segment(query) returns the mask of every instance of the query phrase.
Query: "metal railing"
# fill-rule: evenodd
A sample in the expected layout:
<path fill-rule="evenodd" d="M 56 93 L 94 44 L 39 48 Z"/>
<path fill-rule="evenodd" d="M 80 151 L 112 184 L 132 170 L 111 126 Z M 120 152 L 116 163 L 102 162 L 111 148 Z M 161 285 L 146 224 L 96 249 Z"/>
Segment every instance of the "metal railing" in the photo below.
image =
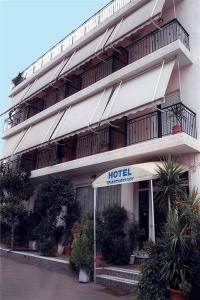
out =
<path fill-rule="evenodd" d="M 132 119 L 122 123 L 116 127 L 119 132 L 124 132 L 124 126 L 126 127 L 126 131 L 125 135 L 126 139 L 125 144 L 124 142 L 122 137 L 116 135 L 115 139 L 115 143 L 111 143 L 111 138 L 110 127 L 79 137 L 77 137 L 76 156 L 75 158 L 83 157 L 119 148 L 119 146 L 124 144 L 126 146 L 131 145 L 145 141 L 163 137 L 164 136 L 174 134 L 180 132 L 184 132 L 192 137 L 197 138 L 196 122 L 196 114 L 188 108 L 182 103 L 178 103 L 167 107 L 161 110 L 157 110 L 139 117 Z M 113 144 L 115 144 L 115 148 L 113 148 Z"/>
<path fill-rule="evenodd" d="M 41 68 L 46 64 L 53 59 L 58 55 L 64 51 L 78 40 L 84 36 L 92 30 L 98 26 L 114 14 L 119 10 L 132 1 L 133 0 L 113 0 L 95 14 L 80 26 L 68 35 L 58 43 L 49 50 L 42 56 L 38 59 L 22 72 L 22 76 L 24 79 L 27 78 Z"/>
<path fill-rule="evenodd" d="M 128 47 L 129 51 L 129 63 L 131 63 L 157 50 L 177 40 L 180 40 L 189 50 L 189 35 L 178 21 L 176 18 L 160 28 L 163 28 L 160 30 L 158 29 L 152 32 L 143 38 L 135 42 L 130 46 Z"/>
<path fill-rule="evenodd" d="M 178 133 L 183 132 L 197 139 L 196 117 L 195 113 L 182 103 L 178 103 L 166 107 L 160 110 L 156 110 L 138 117 L 119 123 L 119 125 L 109 126 L 103 129 L 97 128 L 94 132 L 80 136 L 76 136 L 75 139 L 74 147 L 70 147 L 73 154 L 69 160 L 71 160 L 96 154 L 124 147 L 157 138 L 161 138 L 165 136 Z M 32 157 L 30 152 L 23 154 L 21 160 L 21 165 L 20 165 L 18 160 L 15 161 L 14 167 L 18 166 L 22 166 L 24 168 L 31 168 L 31 170 L 51 165 L 50 159 L 44 159 L 44 163 L 40 164 L 41 165 L 36 164 L 37 158 L 39 152 L 33 150 Z M 55 152 L 55 158 L 54 156 L 55 163 L 61 163 L 63 158 L 58 155 L 58 152 Z M 51 149 L 46 148 L 46 152 L 50 151 L 47 156 L 51 155 Z M 68 143 L 67 139 L 65 143 Z"/>
<path fill-rule="evenodd" d="M 132 44 L 126 48 L 128 52 L 128 60 L 127 64 L 129 64 L 173 42 L 179 40 L 189 49 L 189 35 L 178 21 L 178 20 L 174 19 L 162 27 L 162 30 L 156 30 L 148 34 L 148 35 Z M 85 71 L 79 75 L 82 80 L 81 89 L 85 88 L 90 85 L 105 77 L 109 75 L 113 72 L 113 57 L 111 57 L 93 67 Z M 15 123 L 14 121 L 13 125 L 9 118 L 4 121 L 8 123 L 8 127 L 5 123 L 4 129 L 9 128 L 25 120 L 25 115 L 22 111 L 23 116 L 21 118 L 18 112 L 17 118 L 15 118 Z"/>

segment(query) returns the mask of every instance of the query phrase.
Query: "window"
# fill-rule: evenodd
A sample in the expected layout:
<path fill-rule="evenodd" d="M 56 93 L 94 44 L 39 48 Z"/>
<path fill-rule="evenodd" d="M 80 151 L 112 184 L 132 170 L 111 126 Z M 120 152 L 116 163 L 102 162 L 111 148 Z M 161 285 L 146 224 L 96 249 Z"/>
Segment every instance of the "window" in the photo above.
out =
<path fill-rule="evenodd" d="M 121 206 L 121 187 L 122 186 L 118 185 L 117 186 L 113 186 L 98 188 L 97 193 L 97 211 L 101 213 L 105 208 L 110 207 L 117 205 L 117 206 Z M 78 187 L 76 190 L 76 196 L 78 201 L 79 201 L 81 209 L 81 214 L 82 216 L 86 216 L 88 214 L 93 214 L 93 196 L 94 196 L 93 192 L 93 188 L 90 186 L 86 186 L 84 187 Z"/>

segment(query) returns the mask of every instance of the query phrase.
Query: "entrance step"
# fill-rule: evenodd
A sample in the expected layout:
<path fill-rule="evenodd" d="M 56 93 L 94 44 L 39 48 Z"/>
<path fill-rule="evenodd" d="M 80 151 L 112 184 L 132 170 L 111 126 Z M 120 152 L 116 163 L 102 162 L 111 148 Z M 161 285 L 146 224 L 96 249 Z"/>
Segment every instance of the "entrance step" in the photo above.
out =
<path fill-rule="evenodd" d="M 97 272 L 96 281 L 99 284 L 101 284 L 107 287 L 115 288 L 126 292 L 130 293 L 136 290 L 140 279 L 141 275 L 139 270 L 135 270 L 117 267 L 107 267 L 103 268 L 97 268 Z"/>

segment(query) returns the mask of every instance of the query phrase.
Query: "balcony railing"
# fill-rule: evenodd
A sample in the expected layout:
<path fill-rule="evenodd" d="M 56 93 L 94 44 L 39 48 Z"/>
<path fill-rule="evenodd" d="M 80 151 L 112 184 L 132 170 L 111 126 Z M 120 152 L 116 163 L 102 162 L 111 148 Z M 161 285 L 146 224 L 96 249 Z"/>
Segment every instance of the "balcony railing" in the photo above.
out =
<path fill-rule="evenodd" d="M 121 64 L 120 68 L 128 64 L 132 63 L 149 54 L 179 39 L 189 50 L 189 35 L 178 21 L 175 19 L 168 23 L 163 26 L 161 31 L 158 29 L 150 33 L 146 36 L 130 45 L 126 48 L 124 48 L 128 54 L 128 58 L 125 64 Z M 116 58 L 113 54 L 113 56 L 85 71 L 79 75 L 79 79 L 81 82 L 80 86 L 77 90 L 83 89 L 92 84 L 116 71 L 118 68 L 114 68 Z M 13 114 L 12 119 L 15 121 L 11 121 L 10 117 L 4 121 L 9 124 L 7 126 L 6 123 L 4 129 L 12 127 L 25 120 L 28 115 L 21 110 L 22 117 L 18 110 L 17 115 Z"/>
<path fill-rule="evenodd" d="M 118 120 L 118 123 L 114 122 L 108 127 L 101 129 L 97 128 L 94 132 L 80 136 L 75 136 L 74 140 L 71 138 L 63 143 L 63 140 L 58 142 L 58 144 L 63 145 L 64 149 L 69 149 L 66 151 L 61 153 L 56 146 L 50 149 L 44 148 L 38 152 L 35 150 L 22 156 L 23 167 L 31 168 L 32 170 L 63 162 L 80 158 L 100 153 L 117 149 L 142 142 L 178 133 L 183 132 L 197 139 L 196 120 L 196 114 L 187 107 L 181 103 L 175 104 L 129 120 L 123 122 Z M 42 162 L 41 160 L 45 153 L 45 157 Z"/>
<path fill-rule="evenodd" d="M 22 72 L 22 76 L 25 80 L 27 78 L 41 68 L 55 57 L 61 53 L 67 48 L 74 44 L 77 41 L 110 17 L 127 4 L 133 0 L 113 0 L 113 1 L 109 3 L 90 18 L 67 36 L 48 51 L 42 56 L 38 59 L 26 69 Z"/>

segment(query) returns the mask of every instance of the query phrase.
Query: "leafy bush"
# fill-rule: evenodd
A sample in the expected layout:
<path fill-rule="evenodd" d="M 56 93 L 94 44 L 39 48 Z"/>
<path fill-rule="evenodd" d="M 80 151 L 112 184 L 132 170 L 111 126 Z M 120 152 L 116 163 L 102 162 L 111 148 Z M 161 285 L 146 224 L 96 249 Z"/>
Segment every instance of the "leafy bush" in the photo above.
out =
<path fill-rule="evenodd" d="M 91 245 L 89 239 L 85 233 L 80 233 L 80 232 L 76 234 L 72 244 L 72 248 L 71 261 L 77 268 L 82 269 L 89 272 L 91 270 L 92 264 L 92 256 Z"/>
<path fill-rule="evenodd" d="M 139 228 L 139 224 L 135 221 L 137 220 L 133 220 L 129 225 L 128 232 L 129 230 L 129 241 L 131 253 L 133 253 L 133 251 L 135 251 L 139 249 L 139 246 L 141 246 L 141 242 L 145 234 L 145 232 L 144 230 Z"/>
<path fill-rule="evenodd" d="M 168 300 L 169 298 L 168 292 L 166 288 L 167 284 L 167 283 L 163 277 L 162 280 L 160 275 L 159 275 L 164 264 L 164 258 L 163 254 L 164 246 L 161 242 L 157 242 L 151 249 L 149 255 L 150 255 L 149 259 L 145 261 L 143 265 L 142 272 L 142 277 L 139 284 L 138 296 L 138 300 Z"/>
<path fill-rule="evenodd" d="M 50 238 L 45 238 L 41 241 L 39 243 L 39 249 L 40 253 L 44 256 L 54 256 L 53 250 L 54 240 L 49 237 Z"/>
<path fill-rule="evenodd" d="M 102 240 L 101 244 L 102 250 L 103 255 L 108 263 L 111 263 L 119 265 L 123 265 L 129 263 L 130 255 L 130 251 L 128 243 L 126 239 L 125 228 L 125 224 L 127 220 L 127 214 L 126 210 L 122 207 L 114 206 L 116 207 L 111 207 L 107 209 L 103 212 L 102 235 Z"/>

